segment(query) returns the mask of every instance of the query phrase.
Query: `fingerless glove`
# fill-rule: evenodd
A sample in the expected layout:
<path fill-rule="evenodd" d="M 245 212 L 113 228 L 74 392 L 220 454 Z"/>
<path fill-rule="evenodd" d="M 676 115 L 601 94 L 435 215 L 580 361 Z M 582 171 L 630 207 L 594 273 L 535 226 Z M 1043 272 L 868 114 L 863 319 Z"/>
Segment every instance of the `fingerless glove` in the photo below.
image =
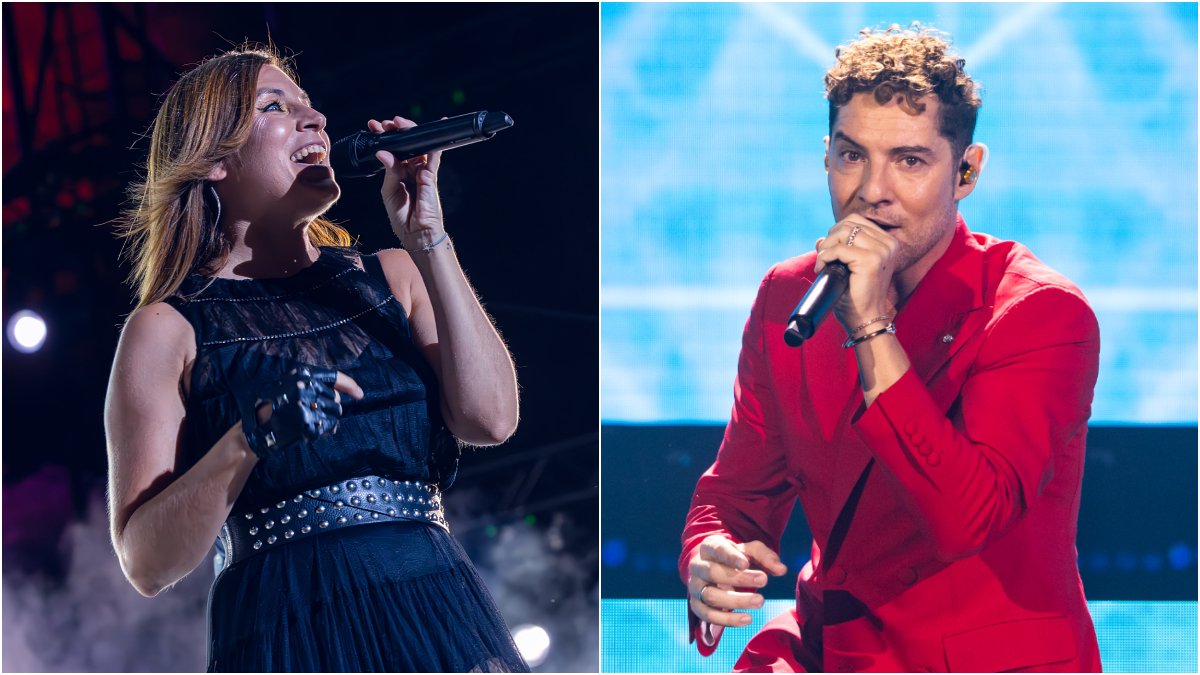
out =
<path fill-rule="evenodd" d="M 332 435 L 336 430 L 341 410 L 333 385 L 337 376 L 336 371 L 305 366 L 291 370 L 285 379 L 262 386 L 257 393 L 257 401 L 250 410 L 243 410 L 242 420 L 243 430 L 252 451 L 262 459 L 285 451 L 296 445 Z M 262 424 L 258 424 L 257 409 L 263 402 L 271 404 L 272 416 Z"/>

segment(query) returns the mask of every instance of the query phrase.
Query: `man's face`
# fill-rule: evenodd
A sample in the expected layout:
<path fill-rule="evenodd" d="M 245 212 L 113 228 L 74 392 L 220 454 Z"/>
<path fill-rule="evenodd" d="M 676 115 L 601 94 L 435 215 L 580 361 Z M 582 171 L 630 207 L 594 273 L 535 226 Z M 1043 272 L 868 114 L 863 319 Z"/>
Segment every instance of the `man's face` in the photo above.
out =
<path fill-rule="evenodd" d="M 923 275 L 945 249 L 955 228 L 961 158 L 953 155 L 949 141 L 938 133 L 939 100 L 934 96 L 924 96 L 925 111 L 919 114 L 905 103 L 900 94 L 884 105 L 877 104 L 871 92 L 855 94 L 848 104 L 839 109 L 832 136 L 828 139 L 829 186 L 834 216 L 839 222 L 851 214 L 858 214 L 877 223 L 899 242 L 896 264 L 897 274 L 911 268 Z"/>

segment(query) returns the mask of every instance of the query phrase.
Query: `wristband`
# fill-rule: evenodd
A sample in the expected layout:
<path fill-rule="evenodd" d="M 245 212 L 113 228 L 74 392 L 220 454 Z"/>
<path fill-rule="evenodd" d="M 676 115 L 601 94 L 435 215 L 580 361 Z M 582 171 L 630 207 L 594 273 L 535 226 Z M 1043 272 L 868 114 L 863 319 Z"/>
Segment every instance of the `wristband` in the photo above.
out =
<path fill-rule="evenodd" d="M 443 236 L 436 241 L 430 244 L 428 244 L 420 248 L 412 249 L 404 249 L 410 253 L 427 253 L 443 242 L 448 238 L 448 233 L 444 233 Z"/>

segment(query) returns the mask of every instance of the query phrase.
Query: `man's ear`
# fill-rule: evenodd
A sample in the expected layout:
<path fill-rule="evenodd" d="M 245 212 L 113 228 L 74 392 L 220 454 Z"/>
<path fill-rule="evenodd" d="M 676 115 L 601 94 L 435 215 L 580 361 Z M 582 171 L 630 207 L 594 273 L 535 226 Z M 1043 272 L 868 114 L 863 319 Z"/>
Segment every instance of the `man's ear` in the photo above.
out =
<path fill-rule="evenodd" d="M 823 142 L 825 150 L 826 156 L 829 152 L 830 146 L 830 136 L 826 135 L 823 139 Z"/>
<path fill-rule="evenodd" d="M 982 143 L 973 143 L 964 151 L 964 161 L 975 167 L 975 172 L 977 175 L 981 173 L 985 167 L 989 157 L 990 152 L 988 147 Z"/>
<path fill-rule="evenodd" d="M 986 145 L 982 143 L 973 143 L 965 149 L 956 178 L 955 189 L 955 200 L 960 200 L 970 194 L 977 183 L 989 157 L 989 151 Z"/>
<path fill-rule="evenodd" d="M 207 180 L 211 182 L 221 181 L 227 177 L 227 171 L 224 160 L 219 160 L 214 166 L 207 176 Z"/>

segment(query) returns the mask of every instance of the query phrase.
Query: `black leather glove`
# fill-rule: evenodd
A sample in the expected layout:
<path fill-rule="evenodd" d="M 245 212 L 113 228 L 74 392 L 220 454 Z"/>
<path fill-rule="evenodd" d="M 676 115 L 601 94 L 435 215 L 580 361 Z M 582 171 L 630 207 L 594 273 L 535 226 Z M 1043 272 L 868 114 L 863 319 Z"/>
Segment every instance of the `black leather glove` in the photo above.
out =
<path fill-rule="evenodd" d="M 287 450 L 296 445 L 332 435 L 335 431 L 342 408 L 332 387 L 337 377 L 337 371 L 305 366 L 292 369 L 284 380 L 264 385 L 257 391 L 258 399 L 252 409 L 243 412 L 242 421 L 244 433 L 252 450 L 262 459 Z M 270 403 L 272 409 L 271 418 L 259 425 L 256 410 L 263 403 Z"/>

